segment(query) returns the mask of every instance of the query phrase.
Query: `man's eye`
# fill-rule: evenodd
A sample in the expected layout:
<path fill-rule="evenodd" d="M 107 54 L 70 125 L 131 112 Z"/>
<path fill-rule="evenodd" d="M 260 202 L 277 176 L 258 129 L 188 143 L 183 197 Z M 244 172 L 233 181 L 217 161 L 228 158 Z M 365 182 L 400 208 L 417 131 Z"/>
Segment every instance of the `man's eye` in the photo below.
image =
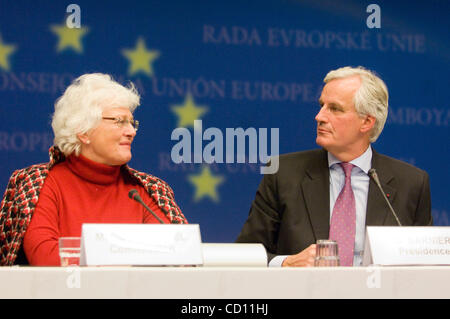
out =
<path fill-rule="evenodd" d="M 336 106 L 330 106 L 329 109 L 331 112 L 337 112 L 342 111 L 342 109 Z"/>

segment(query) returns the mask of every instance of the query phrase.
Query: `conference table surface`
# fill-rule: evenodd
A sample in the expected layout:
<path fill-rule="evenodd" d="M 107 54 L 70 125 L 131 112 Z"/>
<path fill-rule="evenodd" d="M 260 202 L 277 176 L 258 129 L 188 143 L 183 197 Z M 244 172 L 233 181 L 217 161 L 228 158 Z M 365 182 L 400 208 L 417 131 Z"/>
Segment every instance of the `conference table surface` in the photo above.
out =
<path fill-rule="evenodd" d="M 0 268 L 0 299 L 19 298 L 46 298 L 66 299 L 116 298 L 188 299 L 318 299 L 350 298 L 363 299 L 394 298 L 450 298 L 450 266 L 345 267 L 323 268 L 277 268 L 255 267 L 142 267 L 138 266 L 80 267 L 45 267 L 14 266 Z"/>

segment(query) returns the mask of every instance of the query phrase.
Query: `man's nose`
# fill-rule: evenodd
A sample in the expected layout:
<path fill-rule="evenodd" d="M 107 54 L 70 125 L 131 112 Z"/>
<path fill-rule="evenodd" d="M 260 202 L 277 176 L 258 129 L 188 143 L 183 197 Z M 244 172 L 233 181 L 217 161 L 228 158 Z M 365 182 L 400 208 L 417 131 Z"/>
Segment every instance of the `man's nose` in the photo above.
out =
<path fill-rule="evenodd" d="M 327 120 L 326 113 L 325 108 L 326 107 L 321 107 L 315 118 L 315 120 L 319 123 L 328 121 Z"/>

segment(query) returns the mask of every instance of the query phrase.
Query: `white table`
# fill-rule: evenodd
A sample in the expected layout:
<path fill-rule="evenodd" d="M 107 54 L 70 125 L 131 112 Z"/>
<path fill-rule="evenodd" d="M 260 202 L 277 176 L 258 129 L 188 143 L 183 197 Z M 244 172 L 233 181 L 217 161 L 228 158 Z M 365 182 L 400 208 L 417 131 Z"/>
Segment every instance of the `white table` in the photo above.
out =
<path fill-rule="evenodd" d="M 0 299 L 15 298 L 136 298 L 178 299 L 275 299 L 332 298 L 450 298 L 450 266 L 416 267 L 369 267 L 352 268 L 348 267 L 328 268 L 246 268 L 230 267 L 226 268 L 204 267 L 72 267 L 68 268 L 52 267 L 15 267 L 0 267 Z"/>

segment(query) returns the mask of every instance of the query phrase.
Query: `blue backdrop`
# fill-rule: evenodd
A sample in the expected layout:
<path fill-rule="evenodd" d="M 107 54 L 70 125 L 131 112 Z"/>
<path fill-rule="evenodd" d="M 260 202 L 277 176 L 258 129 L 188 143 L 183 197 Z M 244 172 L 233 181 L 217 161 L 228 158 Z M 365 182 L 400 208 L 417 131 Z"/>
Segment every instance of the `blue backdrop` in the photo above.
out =
<path fill-rule="evenodd" d="M 0 1 L 0 184 L 5 186 L 14 169 L 46 161 L 53 138 L 50 123 L 54 102 L 73 79 L 84 73 L 99 72 L 111 74 L 122 83 L 132 80 L 141 93 L 142 103 L 134 115 L 142 123 L 134 143 L 131 167 L 156 175 L 171 184 L 181 209 L 191 223 L 200 223 L 203 242 L 231 242 L 235 240 L 246 218 L 260 180 L 259 163 L 187 164 L 175 164 L 171 159 L 171 149 L 177 142 L 171 140 L 172 130 L 184 126 L 193 133 L 193 119 L 202 120 L 203 129 L 214 127 L 225 132 L 225 128 L 279 128 L 279 152 L 284 153 L 315 148 L 315 117 L 323 78 L 328 71 L 344 65 L 364 66 L 377 72 L 386 83 L 390 92 L 390 113 L 385 129 L 374 146 L 377 151 L 408 162 L 429 172 L 431 184 L 433 215 L 436 225 L 449 225 L 450 204 L 449 199 L 449 76 L 450 72 L 449 19 L 450 1 L 290 1 L 286 0 L 258 1 L 122 1 L 76 1 L 80 15 L 80 28 L 67 28 L 66 21 L 76 22 L 74 11 L 66 12 L 69 1 Z M 379 13 L 381 28 L 370 28 L 373 16 Z M 380 11 L 365 11 L 371 3 L 377 4 Z"/>

